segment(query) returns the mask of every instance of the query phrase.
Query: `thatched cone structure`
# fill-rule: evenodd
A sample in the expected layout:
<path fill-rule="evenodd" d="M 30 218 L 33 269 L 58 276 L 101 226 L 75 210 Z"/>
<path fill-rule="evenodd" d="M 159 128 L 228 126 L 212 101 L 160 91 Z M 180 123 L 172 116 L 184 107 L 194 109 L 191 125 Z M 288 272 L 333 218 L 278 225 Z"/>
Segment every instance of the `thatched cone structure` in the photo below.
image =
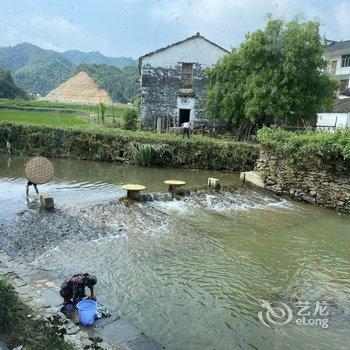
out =
<path fill-rule="evenodd" d="M 81 71 L 73 77 L 68 80 L 67 81 L 48 93 L 47 96 L 41 98 L 41 100 L 44 100 L 52 102 L 72 103 L 81 104 L 87 104 L 96 105 L 100 103 L 108 105 L 113 105 L 113 102 L 104 89 L 101 89 L 87 73 L 83 71 Z"/>

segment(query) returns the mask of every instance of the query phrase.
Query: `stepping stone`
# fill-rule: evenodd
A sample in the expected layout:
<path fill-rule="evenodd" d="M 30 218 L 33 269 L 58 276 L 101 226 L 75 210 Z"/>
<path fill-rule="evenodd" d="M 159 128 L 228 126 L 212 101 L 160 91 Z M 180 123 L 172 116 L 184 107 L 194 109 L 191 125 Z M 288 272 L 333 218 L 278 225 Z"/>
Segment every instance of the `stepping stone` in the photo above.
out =
<path fill-rule="evenodd" d="M 165 183 L 163 184 L 167 184 L 169 187 L 169 192 L 177 194 L 179 194 L 184 191 L 184 186 L 186 183 L 185 181 L 177 180 L 167 180 L 163 182 Z"/>
<path fill-rule="evenodd" d="M 47 195 L 43 194 L 41 194 L 40 197 L 40 201 L 43 208 L 47 210 L 50 210 L 54 208 L 54 202 L 53 198 Z"/>
<path fill-rule="evenodd" d="M 220 189 L 220 180 L 216 178 L 208 178 L 208 186 L 213 188 L 216 189 Z"/>
<path fill-rule="evenodd" d="M 121 187 L 126 190 L 127 190 L 127 197 L 134 200 L 138 200 L 140 197 L 140 191 L 141 191 L 147 188 L 146 187 L 142 185 L 134 184 L 127 184 Z"/>

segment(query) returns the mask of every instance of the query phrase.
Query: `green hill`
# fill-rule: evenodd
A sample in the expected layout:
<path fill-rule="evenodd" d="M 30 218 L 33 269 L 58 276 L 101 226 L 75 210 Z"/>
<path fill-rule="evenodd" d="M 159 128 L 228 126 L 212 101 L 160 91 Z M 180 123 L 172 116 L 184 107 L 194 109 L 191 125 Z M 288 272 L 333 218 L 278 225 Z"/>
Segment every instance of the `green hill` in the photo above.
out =
<path fill-rule="evenodd" d="M 137 62 L 133 59 L 129 57 L 109 57 L 102 55 L 99 51 L 89 52 L 82 52 L 78 50 L 71 50 L 61 53 L 67 60 L 75 65 L 84 64 L 84 63 L 89 64 L 103 64 L 111 66 L 114 66 L 118 68 L 123 68 L 129 66 L 136 66 Z"/>
<path fill-rule="evenodd" d="M 121 57 L 114 58 L 105 56 L 98 52 L 92 52 L 86 53 L 76 50 L 72 50 L 61 53 L 51 50 L 47 50 L 28 43 L 23 43 L 10 47 L 4 47 L 0 48 L 0 65 L 11 72 L 15 83 L 29 94 L 35 96 L 37 93 L 43 96 L 67 80 L 77 71 L 84 70 L 102 87 L 109 93 L 111 98 L 116 102 L 130 102 L 136 95 L 138 91 L 138 85 L 136 81 L 138 77 L 138 72 L 136 66 L 136 61 L 131 58 Z"/>
<path fill-rule="evenodd" d="M 14 78 L 17 84 L 23 88 L 29 93 L 34 95 L 36 94 L 45 95 L 50 91 L 67 80 L 75 72 L 75 67 L 69 62 L 54 54 L 49 53 L 43 57 L 33 62 L 31 62 L 17 70 L 14 74 Z"/>
<path fill-rule="evenodd" d="M 27 95 L 24 90 L 17 86 L 14 81 L 12 77 L 10 72 L 2 68 L 0 68 L 0 98 L 7 98 L 12 99 L 19 98 L 24 99 L 28 98 Z"/>
<path fill-rule="evenodd" d="M 53 52 L 55 51 L 45 50 L 40 48 L 40 47 L 33 45 L 29 43 L 24 43 L 9 47 L 0 47 L 0 61 L 5 69 L 7 69 L 13 72 L 29 63 L 34 62 L 43 57 L 49 52 Z"/>

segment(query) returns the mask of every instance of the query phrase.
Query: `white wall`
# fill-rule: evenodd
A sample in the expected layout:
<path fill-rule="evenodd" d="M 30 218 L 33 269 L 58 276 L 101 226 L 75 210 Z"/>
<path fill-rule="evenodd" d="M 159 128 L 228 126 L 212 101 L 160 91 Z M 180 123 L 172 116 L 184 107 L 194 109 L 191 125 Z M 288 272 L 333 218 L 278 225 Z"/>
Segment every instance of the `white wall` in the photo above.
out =
<path fill-rule="evenodd" d="M 329 70 L 333 75 L 333 69 L 332 71 L 331 65 L 332 61 L 337 61 L 337 65 L 335 73 L 335 75 L 349 75 L 350 73 L 350 67 L 341 67 L 341 62 L 342 54 L 328 54 L 325 56 L 328 61 L 329 61 Z M 349 88 L 350 86 L 350 80 L 349 82 Z M 349 53 L 350 55 L 350 52 Z"/>
<path fill-rule="evenodd" d="M 317 116 L 317 122 L 316 127 L 320 127 L 325 126 L 329 127 L 330 126 L 335 126 L 335 128 L 350 128 L 350 113 L 318 113 Z"/>
<path fill-rule="evenodd" d="M 198 37 L 192 39 L 171 47 L 147 57 L 142 60 L 142 66 L 149 64 L 154 67 L 172 68 L 182 62 L 187 63 L 200 63 L 205 68 L 213 65 L 222 57 L 227 54 L 227 52 L 214 45 L 202 38 Z"/>

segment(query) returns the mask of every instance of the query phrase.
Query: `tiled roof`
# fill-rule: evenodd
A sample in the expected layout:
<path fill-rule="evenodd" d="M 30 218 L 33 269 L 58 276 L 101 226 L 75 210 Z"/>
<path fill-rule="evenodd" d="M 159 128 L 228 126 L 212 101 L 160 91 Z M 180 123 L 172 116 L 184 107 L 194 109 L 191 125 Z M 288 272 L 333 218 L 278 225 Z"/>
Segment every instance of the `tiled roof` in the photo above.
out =
<path fill-rule="evenodd" d="M 345 40 L 347 41 L 337 41 L 339 42 L 334 41 L 334 42 L 328 45 L 327 45 L 326 49 L 326 53 L 331 52 L 339 51 L 348 50 L 350 51 L 350 40 Z"/>
<path fill-rule="evenodd" d="M 201 38 L 215 46 L 228 53 L 230 51 L 228 51 L 215 43 L 207 39 L 199 33 L 196 34 L 185 39 L 174 43 L 167 46 L 148 53 L 144 55 L 139 58 L 139 63 L 141 63 L 142 59 L 146 57 L 151 56 L 157 53 L 165 50 L 169 48 L 183 43 L 190 40 L 198 38 Z"/>

